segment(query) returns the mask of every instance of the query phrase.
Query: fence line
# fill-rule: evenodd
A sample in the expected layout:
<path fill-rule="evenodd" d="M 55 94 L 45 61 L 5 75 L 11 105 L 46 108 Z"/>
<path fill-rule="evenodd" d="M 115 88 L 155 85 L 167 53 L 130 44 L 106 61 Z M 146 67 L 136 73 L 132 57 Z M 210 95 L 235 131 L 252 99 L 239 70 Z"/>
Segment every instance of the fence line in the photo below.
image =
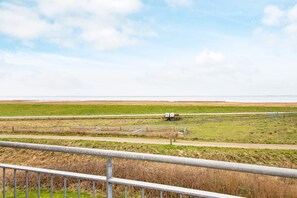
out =
<path fill-rule="evenodd" d="M 165 116 L 164 114 L 157 113 L 155 114 L 116 114 L 96 115 L 64 115 L 34 116 L 0 116 L 0 120 L 38 120 L 36 119 L 41 120 L 60 119 L 87 119 L 108 118 L 139 118 L 137 117 L 144 118 L 154 118 L 158 117 L 161 118 Z M 182 117 L 203 116 L 220 115 L 278 115 L 293 114 L 297 114 L 296 110 L 293 112 L 224 112 L 204 113 L 180 113 L 178 114 Z"/>
<path fill-rule="evenodd" d="M 168 136 L 172 136 L 171 132 L 172 133 L 177 133 L 182 136 L 186 134 L 187 130 L 187 127 L 181 126 L 52 126 L 14 126 L 0 126 L 0 132 L 20 132 L 55 133 L 75 133 L 98 134 L 104 134 L 113 133 L 131 135 L 144 135 L 146 134 L 151 135 L 155 135 L 167 137 Z"/>
<path fill-rule="evenodd" d="M 7 169 L 11 169 L 14 170 L 14 183 L 16 182 L 16 171 L 26 171 L 26 198 L 28 198 L 28 190 L 29 186 L 27 180 L 28 182 L 28 173 L 31 172 L 36 173 L 38 176 L 37 183 L 39 184 L 37 187 L 38 197 L 40 197 L 40 181 L 41 179 L 40 174 L 49 174 L 51 178 L 50 187 L 50 197 L 53 197 L 53 182 L 54 176 L 64 176 L 64 183 L 66 180 L 65 178 L 76 178 L 77 180 L 78 197 L 80 197 L 80 190 L 81 184 L 80 182 L 82 179 L 91 181 L 108 182 L 108 185 L 112 186 L 112 184 L 117 184 L 136 187 L 143 189 L 151 189 L 160 191 L 160 198 L 163 191 L 164 192 L 169 192 L 173 193 L 180 194 L 180 198 L 183 195 L 197 196 L 208 197 L 217 197 L 234 198 L 239 196 L 225 195 L 227 194 L 216 193 L 205 191 L 186 188 L 154 183 L 138 181 L 126 179 L 111 177 L 108 180 L 106 176 L 101 176 L 86 174 L 72 172 L 53 170 L 49 169 L 39 168 L 24 166 L 20 166 L 5 164 L 0 164 L 0 168 L 2 168 L 4 177 L 3 178 L 3 197 L 5 197 L 6 191 L 6 187 L 5 182 L 6 184 L 5 174 Z M 107 197 L 112 197 L 112 187 L 109 187 L 107 194 Z M 67 184 L 64 184 L 64 195 L 67 195 Z M 16 188 L 18 186 L 14 185 L 14 197 L 17 197 Z M 92 194 L 95 198 L 95 188 L 92 188 Z M 127 193 L 125 193 L 125 197 L 127 197 Z"/>
<path fill-rule="evenodd" d="M 182 195 L 186 195 L 208 197 L 234 197 L 236 196 L 227 195 L 205 191 L 158 184 L 138 181 L 112 177 L 112 158 L 116 158 L 147 161 L 183 165 L 216 169 L 250 173 L 284 177 L 293 178 L 297 178 L 297 170 L 295 169 L 280 168 L 265 166 L 254 165 L 238 163 L 226 162 L 210 160 L 199 159 L 180 157 L 168 156 L 151 154 L 147 154 L 131 152 L 118 151 L 95 149 L 71 147 L 47 145 L 26 143 L 10 142 L 0 141 L 0 146 L 4 147 L 28 149 L 57 152 L 89 155 L 106 157 L 106 176 L 99 176 L 76 173 L 61 171 L 19 166 L 0 164 L 3 169 L 3 195 L 5 198 L 5 169 L 9 168 L 14 170 L 14 189 L 16 189 L 16 170 L 30 171 L 40 173 L 46 173 L 51 175 L 58 174 L 64 176 L 64 178 L 68 176 L 78 178 L 78 185 L 80 185 L 80 179 L 100 180 L 106 182 L 106 188 L 107 186 L 106 194 L 108 198 L 112 198 L 112 190 L 113 184 L 118 184 L 138 187 L 142 188 L 142 194 L 144 198 L 144 189 L 153 189 L 158 190 L 161 192 L 165 191 L 172 192 Z M 40 174 L 38 174 L 38 190 L 40 190 Z M 66 191 L 65 184 L 64 186 L 64 193 Z"/>

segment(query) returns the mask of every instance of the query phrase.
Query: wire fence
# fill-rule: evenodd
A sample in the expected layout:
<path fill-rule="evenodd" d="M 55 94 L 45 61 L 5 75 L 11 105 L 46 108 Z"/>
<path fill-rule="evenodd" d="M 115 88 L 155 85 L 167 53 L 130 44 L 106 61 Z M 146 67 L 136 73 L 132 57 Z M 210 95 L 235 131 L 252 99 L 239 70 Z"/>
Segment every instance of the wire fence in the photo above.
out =
<path fill-rule="evenodd" d="M 28 126 L 0 126 L 0 132 L 13 133 L 20 133 L 24 132 L 37 133 L 62 133 L 85 134 L 118 134 L 135 135 L 162 136 L 166 137 L 174 135 L 175 136 L 185 136 L 187 133 L 187 127 L 181 126 L 32 126 L 34 127 Z"/>

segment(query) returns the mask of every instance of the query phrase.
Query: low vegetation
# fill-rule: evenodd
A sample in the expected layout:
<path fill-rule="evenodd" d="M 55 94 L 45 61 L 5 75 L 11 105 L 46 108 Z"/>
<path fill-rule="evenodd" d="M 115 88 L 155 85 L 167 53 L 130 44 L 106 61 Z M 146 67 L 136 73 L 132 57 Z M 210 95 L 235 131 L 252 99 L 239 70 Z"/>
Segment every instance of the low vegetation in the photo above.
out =
<path fill-rule="evenodd" d="M 170 128 L 187 127 L 187 135 L 180 138 L 203 141 L 256 143 L 264 143 L 297 144 L 297 114 L 280 115 L 272 114 L 268 115 L 249 115 L 241 116 L 237 115 L 184 117 L 179 121 L 168 122 L 161 118 L 122 118 L 67 120 L 0 120 L 0 130 L 2 134 L 17 134 L 77 135 L 100 136 L 107 134 L 86 130 L 80 131 L 64 131 L 64 129 L 85 128 L 97 126 L 130 127 L 145 126 L 153 128 L 164 127 Z M 173 185 L 249 197 L 284 197 L 293 198 L 297 193 L 297 180 L 257 175 L 175 165 L 114 159 L 114 176 L 124 178 Z M 166 145 L 153 145 L 89 141 L 49 140 L 15 139 L 1 139 L 7 141 L 18 141 L 36 143 L 116 150 L 139 152 L 207 159 L 290 168 L 297 168 L 297 150 L 268 150 L 198 147 Z M 265 112 L 296 111 L 297 107 L 293 107 L 209 106 L 131 105 L 105 105 L 51 104 L 0 104 L 0 116 L 37 115 L 82 115 L 105 114 L 135 114 L 175 112 L 180 113 L 221 112 Z M 0 148 L 0 163 L 14 164 L 101 175 L 105 175 L 105 160 L 99 157 L 6 148 Z M 18 197 L 24 197 L 25 175 L 21 170 L 17 173 Z M 77 197 L 77 179 L 69 179 L 67 183 L 68 197 Z M 55 191 L 55 197 L 63 197 L 63 178 L 55 177 L 54 181 Z M 48 197 L 49 175 L 41 175 L 41 182 L 42 186 L 41 197 Z M 82 192 L 81 197 L 87 198 L 91 196 L 92 183 L 88 181 L 82 181 Z M 32 173 L 29 178 L 30 188 L 30 196 L 36 196 L 36 175 Z M 13 171 L 7 171 L 8 197 L 12 197 Z M 98 197 L 104 197 L 105 183 L 97 182 L 96 187 L 96 193 Z M 134 188 L 128 188 L 130 197 L 140 197 L 140 189 Z M 123 197 L 124 186 L 115 186 L 114 190 L 117 197 Z M 160 195 L 158 191 L 146 191 L 146 197 L 156 197 Z M 114 136 L 123 136 L 122 133 L 108 134 Z M 162 197 L 176 197 L 169 193 Z M 135 135 L 126 134 L 124 136 L 135 137 Z M 0 184 L 2 177 L 2 172 L 0 172 Z M 140 136 L 148 136 L 146 133 Z"/>
<path fill-rule="evenodd" d="M 161 105 L 98 105 L 91 105 L 83 104 L 85 105 L 61 104 L 0 104 L 0 116 L 30 116 L 59 115 L 79 115 L 114 114 L 139 114 L 162 113 L 169 112 L 186 113 L 225 112 L 272 112 L 293 111 L 297 111 L 297 107 L 275 107 L 253 106 L 193 106 Z"/>
<path fill-rule="evenodd" d="M 0 139 L 0 140 L 21 142 L 25 142 L 45 144 L 69 146 L 104 149 L 109 150 L 118 150 L 136 152 L 158 154 L 177 156 L 197 158 L 226 161 L 244 163 L 282 167 L 297 167 L 297 150 L 278 150 L 264 149 L 260 150 L 254 149 L 222 148 L 210 147 L 200 147 L 186 146 L 143 144 L 124 143 L 77 140 L 50 140 L 16 139 Z M 0 157 L 1 161 L 9 162 L 19 162 L 24 163 L 27 159 L 27 155 L 18 155 L 22 152 L 28 154 L 36 151 L 19 151 L 15 153 L 9 152 L 3 152 L 8 148 L 0 148 Z M 50 159 L 49 155 L 45 155 L 42 161 Z M 31 159 L 29 159 L 35 161 L 37 160 Z"/>
<path fill-rule="evenodd" d="M 168 122 L 161 118 L 157 118 L 143 119 L 139 118 L 111 119 L 93 119 L 71 120 L 4 120 L 0 121 L 0 132 L 8 134 L 35 134 L 68 135 L 109 136 L 117 136 L 134 137 L 138 136 L 147 137 L 156 137 L 169 138 L 173 136 L 168 129 L 173 129 L 170 131 L 175 131 L 182 130 L 185 126 L 187 130 L 186 136 L 180 134 L 179 138 L 203 141 L 231 142 L 246 143 L 252 143 L 297 144 L 297 114 L 278 115 L 273 114 L 271 115 L 250 115 L 240 116 L 236 115 L 212 116 L 201 116 L 182 118 L 180 121 Z M 106 127 L 108 126 L 121 128 L 131 128 L 131 131 L 102 131 L 94 130 L 94 127 Z M 134 129 L 147 128 L 152 132 L 133 133 Z M 151 131 L 152 128 L 156 131 Z"/>
<path fill-rule="evenodd" d="M 43 198 L 50 197 L 50 193 L 48 189 L 41 189 L 40 193 L 40 197 Z M 12 188 L 8 188 L 7 190 L 6 188 L 6 198 L 13 198 L 14 196 L 14 192 Z M 26 193 L 24 189 L 18 189 L 17 192 L 17 197 L 20 198 L 24 198 L 26 197 Z M 52 195 L 56 198 L 62 198 L 64 197 L 64 193 L 62 190 L 58 190 Z M 78 197 L 77 192 L 69 190 L 67 192 L 67 197 L 70 198 L 76 198 Z M 31 189 L 30 189 L 28 193 L 28 197 L 38 197 L 37 190 Z M 83 198 L 91 198 L 92 196 L 90 193 L 86 192 L 81 192 L 80 197 Z M 102 196 L 96 196 L 96 198 L 102 198 Z"/>

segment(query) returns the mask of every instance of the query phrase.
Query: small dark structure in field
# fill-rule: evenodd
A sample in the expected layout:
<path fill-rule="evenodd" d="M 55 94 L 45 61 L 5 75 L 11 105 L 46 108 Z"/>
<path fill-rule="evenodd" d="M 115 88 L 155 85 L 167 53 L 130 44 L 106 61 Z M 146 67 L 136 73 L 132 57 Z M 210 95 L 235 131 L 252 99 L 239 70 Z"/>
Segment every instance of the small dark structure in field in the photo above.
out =
<path fill-rule="evenodd" d="M 175 121 L 180 119 L 180 118 L 179 114 L 175 113 L 165 113 L 165 119 L 168 121 Z"/>

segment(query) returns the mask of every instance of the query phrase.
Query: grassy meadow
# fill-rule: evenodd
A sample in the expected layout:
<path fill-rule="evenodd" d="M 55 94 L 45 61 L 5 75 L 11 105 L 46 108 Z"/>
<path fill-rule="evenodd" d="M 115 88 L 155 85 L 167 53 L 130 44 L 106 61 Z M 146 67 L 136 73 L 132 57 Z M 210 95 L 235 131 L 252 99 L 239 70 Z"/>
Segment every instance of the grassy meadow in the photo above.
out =
<path fill-rule="evenodd" d="M 99 104 L 94 105 L 82 104 L 84 105 L 72 104 L 0 104 L 0 116 L 31 116 L 54 115 L 89 115 L 112 114 L 143 114 L 164 113 L 168 112 L 185 113 L 203 113 L 226 112 L 272 112 L 293 111 L 297 111 L 297 107 L 275 107 L 253 106 L 188 106 L 166 105 L 107 105 Z"/>
<path fill-rule="evenodd" d="M 178 127 L 180 128 L 187 127 L 187 132 L 186 136 L 180 138 L 192 140 L 205 141 L 228 142 L 248 143 L 287 144 L 297 144 L 297 114 L 290 114 L 288 115 L 249 115 L 241 116 L 235 115 L 213 116 L 207 116 L 185 117 L 178 121 L 168 122 L 161 118 L 156 118 L 144 119 L 140 118 L 108 119 L 93 119 L 71 120 L 4 120 L 0 121 L 0 134 L 11 134 L 13 126 L 15 129 L 14 134 L 33 134 L 40 135 L 44 134 L 49 135 L 76 135 L 99 136 L 106 136 L 137 137 L 154 137 L 147 133 L 141 134 L 137 136 L 129 135 L 125 135 L 120 133 L 114 134 L 109 134 L 97 132 L 69 131 L 65 130 L 77 126 L 100 126 L 135 127 L 140 126 L 157 127 L 164 127 L 171 128 Z M 158 135 L 157 138 L 168 138 L 170 137 Z M 59 130 L 60 126 L 64 130 Z M 46 131 L 47 129 L 52 131 Z"/>

